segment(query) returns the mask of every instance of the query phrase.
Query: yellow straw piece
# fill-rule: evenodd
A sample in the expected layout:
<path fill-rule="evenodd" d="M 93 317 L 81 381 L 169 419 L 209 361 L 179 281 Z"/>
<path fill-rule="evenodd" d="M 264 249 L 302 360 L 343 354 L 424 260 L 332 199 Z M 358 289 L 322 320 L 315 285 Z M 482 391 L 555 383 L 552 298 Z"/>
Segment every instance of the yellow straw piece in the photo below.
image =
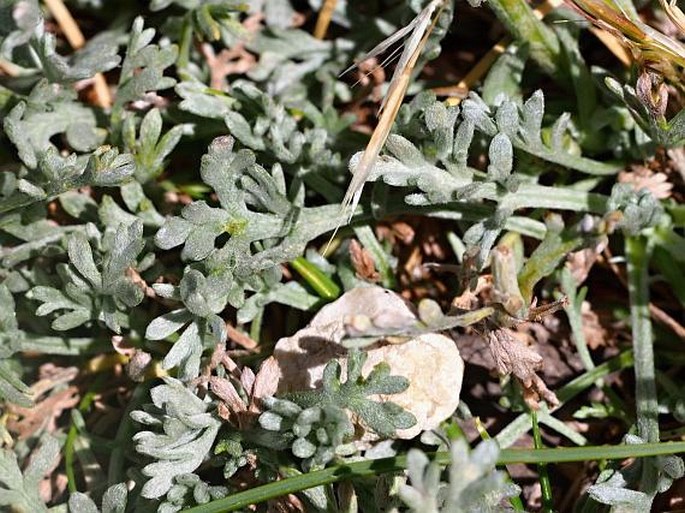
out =
<path fill-rule="evenodd" d="M 324 39 L 331 21 L 333 13 L 337 4 L 337 0 L 325 0 L 319 12 L 314 32 L 314 37 L 321 40 Z"/>

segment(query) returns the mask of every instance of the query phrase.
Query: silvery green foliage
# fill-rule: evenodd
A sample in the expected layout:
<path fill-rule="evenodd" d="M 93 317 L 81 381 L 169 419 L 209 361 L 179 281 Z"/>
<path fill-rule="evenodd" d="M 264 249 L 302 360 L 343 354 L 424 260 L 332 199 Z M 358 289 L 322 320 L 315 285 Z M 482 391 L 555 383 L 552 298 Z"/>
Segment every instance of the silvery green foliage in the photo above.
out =
<path fill-rule="evenodd" d="M 120 154 L 117 149 L 99 145 L 104 142 L 105 132 L 98 128 L 95 113 L 77 101 L 74 90 L 42 80 L 34 87 L 29 95 L 15 106 L 3 120 L 3 127 L 8 137 L 16 147 L 19 157 L 24 165 L 14 177 L 5 171 L 3 191 L 3 212 L 31 202 L 50 198 L 65 191 L 88 185 L 109 186 L 118 185 L 133 174 L 135 167 L 133 157 L 127 153 Z M 63 157 L 50 139 L 57 135 L 63 135 L 67 143 L 75 152 Z M 93 152 L 83 156 L 82 152 Z"/>
<path fill-rule="evenodd" d="M 197 505 L 205 504 L 213 500 L 220 499 L 228 495 L 228 488 L 223 486 L 212 486 L 203 481 L 198 475 L 191 473 L 176 475 L 174 478 L 174 484 L 167 493 L 164 501 L 162 501 L 157 509 L 157 513 L 175 513 L 182 510 L 187 507 Z"/>
<path fill-rule="evenodd" d="M 123 127 L 123 141 L 127 150 L 133 154 L 136 162 L 136 168 L 135 177 L 139 183 L 144 183 L 157 177 L 163 171 L 165 160 L 170 154 L 179 142 L 186 128 L 183 124 L 176 125 L 162 135 L 163 119 L 159 109 L 154 108 L 147 112 L 140 123 L 138 138 L 136 135 L 136 119 L 132 116 L 126 118 Z"/>
<path fill-rule="evenodd" d="M 544 94 L 538 89 L 521 105 L 501 95 L 494 107 L 490 107 L 473 91 L 460 107 L 448 107 L 435 102 L 431 93 L 422 93 L 415 98 L 398 118 L 398 133 L 415 135 L 402 127 L 420 129 L 419 140 L 428 144 L 433 140 L 434 154 L 433 161 L 440 161 L 453 172 L 466 166 L 465 159 L 475 131 L 492 138 L 500 134 L 506 136 L 513 147 L 544 160 L 591 175 L 614 175 L 618 167 L 569 153 L 564 144 L 564 138 L 569 128 L 570 117 L 567 113 L 558 118 L 550 128 L 550 138 L 543 137 Z M 431 151 L 426 151 L 427 156 L 431 156 Z"/>
<path fill-rule="evenodd" d="M 343 382 L 341 378 L 342 370 L 339 362 L 333 358 L 324 368 L 321 387 L 314 390 L 288 393 L 284 398 L 308 412 L 302 422 L 308 419 L 310 424 L 320 417 L 325 419 L 326 412 L 307 409 L 314 408 L 322 408 L 328 405 L 348 410 L 354 413 L 365 427 L 382 437 L 390 437 L 399 429 L 411 428 L 416 422 L 415 417 L 396 404 L 389 401 L 379 403 L 367 397 L 373 395 L 390 395 L 403 392 L 410 385 L 405 377 L 390 375 L 390 367 L 384 362 L 376 365 L 366 378 L 362 377 L 362 369 L 368 355 L 364 351 L 352 350 L 349 354 L 347 364 L 347 379 Z M 335 420 L 334 414 L 331 418 Z"/>
<path fill-rule="evenodd" d="M 591 193 L 577 193 L 557 187 L 544 187 L 535 183 L 536 178 L 517 173 L 514 156 L 515 150 L 591 175 L 608 175 L 617 172 L 614 166 L 568 153 L 562 143 L 569 121 L 569 116 L 561 116 L 550 129 L 549 144 L 542 135 L 544 107 L 542 91 L 538 91 L 522 104 L 500 98 L 498 106 L 491 109 L 473 92 L 461 107 L 448 107 L 437 101 L 431 93 L 421 93 L 400 111 L 395 131 L 388 139 L 385 150 L 388 155 L 377 163 L 369 180 L 381 180 L 390 185 L 417 188 L 420 192 L 406 195 L 406 203 L 425 207 L 442 203 L 451 209 L 468 211 L 479 203 L 480 213 L 464 234 L 464 243 L 477 250 L 479 265 L 483 265 L 491 248 L 508 219 L 520 208 L 542 208 L 603 214 L 618 210 L 625 213 L 620 226 L 628 230 L 636 230 L 655 225 L 663 211 L 657 200 L 646 190 L 635 195 L 626 184 L 614 186 L 611 198 Z M 485 174 L 468 166 L 467 159 L 476 133 L 484 135 L 488 141 L 489 165 Z M 482 202 L 493 206 L 483 210 Z M 354 156 L 351 166 L 357 161 Z"/>
<path fill-rule="evenodd" d="M 354 435 L 354 428 L 347 414 L 343 408 L 334 404 L 315 405 L 304 409 L 294 402 L 285 399 L 267 398 L 264 401 L 265 412 L 259 417 L 259 425 L 266 430 L 279 433 L 278 446 L 284 443 L 289 444 L 294 457 L 304 460 L 302 464 L 305 471 L 322 467 L 337 457 L 349 456 L 357 452 L 351 440 Z"/>
<path fill-rule="evenodd" d="M 613 506 L 623 513 L 638 513 L 651 510 L 654 497 L 657 493 L 663 493 L 670 489 L 674 481 L 682 478 L 685 474 L 685 465 L 681 457 L 673 455 L 654 457 L 637 460 L 624 469 L 618 470 L 611 468 L 601 472 L 595 484 L 587 490 L 591 498 L 600 503 Z M 656 483 L 640 483 L 645 466 L 653 467 L 656 473 Z M 639 444 L 644 442 L 641 438 L 635 435 L 626 435 L 625 444 Z M 631 488 L 633 487 L 645 488 L 645 484 L 653 490 L 651 494 Z"/>
<path fill-rule="evenodd" d="M 620 211 L 623 215 L 618 224 L 618 225 L 626 234 L 635 235 L 645 228 L 656 226 L 664 214 L 664 210 L 662 206 L 650 191 L 646 189 L 637 192 L 628 184 L 619 183 L 614 186 L 607 206 L 610 211 Z"/>
<path fill-rule="evenodd" d="M 184 246 L 181 255 L 185 261 L 203 261 L 215 251 L 215 240 L 224 233 L 231 236 L 223 249 L 234 254 L 245 253 L 250 243 L 264 239 L 270 239 L 285 235 L 298 209 L 286 198 L 285 183 L 279 167 L 274 168 L 271 174 L 257 164 L 253 153 L 248 150 L 233 151 L 234 140 L 229 137 L 215 139 L 202 161 L 201 174 L 204 182 L 214 188 L 219 198 L 220 208 L 211 207 L 203 201 L 197 201 L 185 207 L 180 217 L 170 218 L 159 231 L 155 238 L 157 245 L 163 249 L 169 249 L 180 245 Z M 235 266 L 250 264 L 236 259 Z"/>
<path fill-rule="evenodd" d="M 180 476 L 193 473 L 211 453 L 211 449 L 222 422 L 210 411 L 211 403 L 202 400 L 191 390 L 178 380 L 171 378 L 165 378 L 165 383 L 155 387 L 150 392 L 152 404 L 145 405 L 143 410 L 137 410 L 131 413 L 132 420 L 149 427 L 154 431 L 138 431 L 133 438 L 138 452 L 151 458 L 153 462 L 146 465 L 142 470 L 143 474 L 151 478 L 142 486 L 141 495 L 147 498 L 159 498 L 170 492 Z"/>
<path fill-rule="evenodd" d="M 214 41 L 220 39 L 226 47 L 232 47 L 244 32 L 237 14 L 245 10 L 245 3 L 234 0 L 150 0 L 150 11 L 160 11 L 175 5 L 187 11 L 182 18 L 178 16 L 170 16 L 166 23 L 173 27 L 181 23 L 187 23 L 188 29 L 192 31 L 193 37 L 199 40 Z M 174 30 L 174 35 L 178 32 Z"/>
<path fill-rule="evenodd" d="M 286 29 L 273 26 L 246 42 L 246 48 L 259 56 L 258 64 L 247 73 L 248 78 L 259 85 L 269 95 L 292 99 L 306 99 L 308 95 L 307 78 L 324 78 L 326 74 L 334 76 L 345 67 L 347 59 L 346 55 L 352 46 L 344 41 L 325 41 L 314 38 L 310 33 L 300 29 Z"/>
<path fill-rule="evenodd" d="M 264 411 L 257 420 L 266 433 L 256 433 L 251 436 L 256 444 L 279 450 L 290 449 L 294 456 L 302 460 L 302 466 L 305 471 L 323 467 L 335 459 L 353 455 L 358 451 L 354 443 L 355 429 L 350 419 L 350 412 L 360 421 L 364 428 L 381 437 L 392 437 L 396 430 L 409 428 L 416 423 L 416 417 L 391 401 L 378 401 L 368 397 L 374 395 L 390 395 L 402 392 L 407 388 L 408 382 L 404 377 L 389 375 L 389 366 L 384 363 L 378 364 L 365 379 L 361 376 L 361 371 L 367 356 L 365 352 L 353 350 L 349 354 L 347 365 L 347 379 L 343 382 L 341 378 L 341 367 L 337 360 L 331 360 L 324 369 L 321 386 L 317 389 L 286 394 L 281 398 L 267 398 L 263 399 Z"/>
<path fill-rule="evenodd" d="M 19 330 L 15 310 L 16 306 L 12 294 L 4 283 L 0 285 L 0 399 L 26 407 L 32 406 L 32 402 L 28 394 L 30 388 L 25 385 L 7 360 L 16 352 L 21 349 L 21 342 L 24 334 Z"/>
<path fill-rule="evenodd" d="M 56 148 L 49 140 L 59 134 L 64 134 L 67 144 L 76 151 L 83 152 L 93 151 L 104 139 L 104 130 L 98 129 L 95 114 L 92 110 L 76 100 L 76 93 L 73 89 L 41 80 L 32 90 L 28 97 L 11 111 L 5 123 L 5 129 L 19 151 L 19 155 L 26 166 L 32 169 L 36 167 L 36 160 L 49 148 Z M 21 138 L 28 138 L 30 145 L 25 150 Z"/>
<path fill-rule="evenodd" d="M 88 215 L 83 210 L 93 210 L 97 208 L 98 220 L 109 229 L 115 229 L 121 224 L 130 225 L 137 221 L 141 221 L 145 227 L 159 228 L 164 223 L 164 217 L 157 211 L 153 202 L 147 197 L 141 184 L 136 181 L 130 181 L 121 186 L 119 190 L 125 208 L 122 208 L 110 195 L 103 195 L 99 205 L 94 201 L 88 202 L 89 199 L 77 198 L 77 194 L 60 195 L 60 204 L 74 217 L 82 219 Z"/>
<path fill-rule="evenodd" d="M 178 105 L 180 109 L 198 117 L 197 124 L 201 123 L 205 129 L 212 124 L 212 120 L 222 120 L 225 115 L 230 112 L 236 102 L 232 95 L 219 91 L 213 89 L 200 80 L 190 77 L 175 86 L 175 91 L 182 99 Z M 216 134 L 224 130 L 221 122 L 216 122 Z"/>
<path fill-rule="evenodd" d="M 505 504 L 506 499 L 516 496 L 520 491 L 517 486 L 507 481 L 506 473 L 495 470 L 499 449 L 497 443 L 490 440 L 480 443 L 472 452 L 464 439 L 454 440 L 450 448 L 451 460 L 449 467 L 449 482 L 441 482 L 441 468 L 435 463 L 430 461 L 424 453 L 417 449 L 410 449 L 407 458 L 407 471 L 411 485 L 401 485 L 399 492 L 400 497 L 413 513 L 502 513 L 513 510 Z"/>
<path fill-rule="evenodd" d="M 179 331 L 184 330 L 166 355 L 162 363 L 163 367 L 169 369 L 177 366 L 179 379 L 188 380 L 195 378 L 199 373 L 201 357 L 204 349 L 225 341 L 226 335 L 224 321 L 217 315 L 226 307 L 228 285 L 225 279 L 211 275 L 207 277 L 197 270 L 187 267 L 178 289 L 158 285 L 155 289 L 158 295 L 180 299 L 186 307 L 177 309 L 155 318 L 147 327 L 145 335 L 148 340 L 162 340 Z"/>
<path fill-rule="evenodd" d="M 87 495 L 80 492 L 76 492 L 71 494 L 68 501 L 69 513 L 124 513 L 127 505 L 128 490 L 125 483 L 119 483 L 109 487 L 102 496 L 102 506 L 100 510 L 93 500 Z"/>
<path fill-rule="evenodd" d="M 287 106 L 278 102 L 251 83 L 243 80 L 233 83 L 233 97 L 239 101 L 239 107 L 225 113 L 223 119 L 231 135 L 245 147 L 254 151 L 260 160 L 268 162 L 279 162 L 287 173 L 298 177 L 312 190 L 320 193 L 333 202 L 341 192 L 331 182 L 334 177 L 333 171 L 339 170 L 341 166 L 341 158 L 339 154 L 332 151 L 333 142 L 353 121 L 352 116 L 339 116 L 334 109 L 319 110 L 311 101 L 290 102 Z M 288 106 L 300 110 L 305 117 L 299 122 L 289 111 Z"/>
<path fill-rule="evenodd" d="M 627 84 L 622 84 L 601 69 L 594 69 L 595 74 L 602 76 L 606 87 L 610 92 L 622 101 L 629 110 L 634 119 L 655 143 L 670 147 L 679 147 L 685 144 L 685 110 L 681 110 L 669 120 L 666 119 L 663 112 L 653 108 L 645 101 L 641 99 L 635 87 Z M 662 99 L 664 111 L 666 99 Z"/>
<path fill-rule="evenodd" d="M 36 28 L 42 21 L 42 16 L 38 2 L 34 0 L 11 0 L 0 3 L 0 54 L 4 59 L 12 60 L 14 49 L 27 44 L 33 35 Z"/>
<path fill-rule="evenodd" d="M 34 203 L 30 206 L 3 215 L 0 229 L 18 240 L 17 244 L 0 248 L 0 255 L 2 266 L 9 270 L 28 259 L 42 253 L 62 252 L 55 247 L 65 234 L 80 228 L 57 226 L 45 219 L 46 211 L 45 207 L 39 203 Z M 12 292 L 24 292 L 28 287 L 24 278 L 15 270 L 11 274 L 14 278 L 7 284 Z"/>
<path fill-rule="evenodd" d="M 521 84 L 523 79 L 525 67 L 529 57 L 530 49 L 528 45 L 511 42 L 493 64 L 484 79 L 481 89 L 481 96 L 485 103 L 489 105 L 496 105 L 496 100 L 504 96 L 517 102 L 522 102 L 522 89 Z"/>
<path fill-rule="evenodd" d="M 34 52 L 38 55 L 41 67 L 40 71 L 50 82 L 63 84 L 89 78 L 97 73 L 111 70 L 119 64 L 121 59 L 117 54 L 118 47 L 115 34 L 104 32 L 93 38 L 81 49 L 75 52 L 67 59 L 57 53 L 55 47 L 56 41 L 54 35 L 45 32 L 41 22 L 36 29 L 33 37 L 29 44 Z"/>
<path fill-rule="evenodd" d="M 141 16 L 134 20 L 131 30 L 124 59 L 122 63 L 117 93 L 112 110 L 111 120 L 112 124 L 112 136 L 120 137 L 121 124 L 126 117 L 132 115 L 125 111 L 126 106 L 131 102 L 139 100 L 149 93 L 170 88 L 176 84 L 176 80 L 164 75 L 165 69 L 175 63 L 178 55 L 178 48 L 174 45 L 159 45 L 151 43 L 157 32 L 151 28 L 144 29 L 144 22 Z M 131 128 L 127 127 L 128 134 Z"/>
<path fill-rule="evenodd" d="M 177 93 L 185 99 L 178 105 L 181 109 L 202 117 L 205 125 L 208 117 L 224 123 L 224 129 L 218 125 L 217 133 L 227 130 L 241 145 L 254 151 L 258 161 L 263 163 L 280 164 L 286 174 L 305 184 L 309 193 L 318 192 L 329 201 L 336 202 L 342 195 L 342 188 L 337 184 L 342 161 L 340 153 L 334 150 L 348 134 L 346 130 L 354 119 L 349 115 L 340 115 L 332 106 L 333 101 L 332 94 L 324 91 L 334 86 L 323 84 L 323 109 L 308 99 L 284 102 L 277 101 L 247 80 L 235 80 L 230 97 L 208 89 L 201 83 L 188 81 L 180 83 L 176 88 Z M 292 112 L 302 113 L 299 120 Z"/>
<path fill-rule="evenodd" d="M 248 462 L 247 454 L 242 443 L 242 434 L 237 431 L 230 431 L 219 439 L 214 448 L 214 454 L 218 456 L 223 462 L 223 472 L 224 478 L 229 479 L 241 468 L 245 466 Z"/>
<path fill-rule="evenodd" d="M 248 0 L 246 3 L 248 7 L 248 12 L 252 13 L 259 12 L 264 14 L 266 25 L 284 29 L 291 27 L 293 23 L 293 18 L 296 13 L 291 4 L 291 0 Z"/>
<path fill-rule="evenodd" d="M 143 290 L 137 285 L 127 273 L 137 267 L 137 258 L 144 247 L 142 222 L 137 221 L 129 225 L 120 225 L 108 240 L 103 240 L 102 236 L 94 226 L 86 227 L 86 232 L 76 231 L 66 238 L 67 254 L 69 258 L 69 264 L 57 264 L 56 270 L 61 280 L 60 287 L 36 286 L 27 293 L 27 297 L 41 303 L 35 312 L 39 317 L 58 312 L 51 325 L 53 329 L 60 331 L 70 330 L 92 320 L 97 320 L 105 323 L 107 327 L 116 333 L 120 333 L 122 325 L 128 322 L 127 311 L 141 302 L 144 296 Z M 93 248 L 87 234 L 93 238 L 93 245 L 101 249 L 102 255 L 93 252 Z"/>
<path fill-rule="evenodd" d="M 552 125 L 549 144 L 543 140 L 542 127 L 544 104 L 542 91 L 537 91 L 522 105 L 502 98 L 492 110 L 473 92 L 460 107 L 448 107 L 437 101 L 431 93 L 422 93 L 400 111 L 395 132 L 389 136 L 385 150 L 389 155 L 378 161 L 369 180 L 380 180 L 392 186 L 415 187 L 420 191 L 405 197 L 408 204 L 424 207 L 442 204 L 451 209 L 468 211 L 479 204 L 479 212 L 464 235 L 464 243 L 477 249 L 479 267 L 485 263 L 490 249 L 508 220 L 517 209 L 538 207 L 565 210 L 605 212 L 607 199 L 597 194 L 571 192 L 558 188 L 536 185 L 536 178 L 519 174 L 515 168 L 514 151 L 521 151 L 550 162 L 592 175 L 607 175 L 616 173 L 616 167 L 566 152 L 563 142 L 569 120 L 569 116 L 562 116 Z M 468 166 L 467 160 L 476 132 L 488 140 L 489 165 L 485 174 Z M 351 166 L 355 165 L 358 155 L 352 159 Z"/>
<path fill-rule="evenodd" d="M 178 40 L 179 26 L 184 25 L 195 39 L 206 41 L 221 40 L 227 49 L 242 44 L 259 58 L 257 64 L 246 73 L 253 82 L 260 83 L 270 95 L 304 99 L 308 96 L 308 87 L 303 83 L 316 76 L 315 80 L 325 80 L 323 74 L 333 78 L 342 68 L 347 59 L 343 50 L 349 50 L 351 45 L 347 42 L 321 41 L 305 31 L 294 27 L 297 15 L 289 0 L 238 2 L 231 0 L 214 0 L 201 2 L 194 0 L 153 0 L 150 5 L 152 10 L 162 10 L 174 4 L 186 10 L 184 16 L 170 16 L 162 29 L 174 40 Z M 264 14 L 265 28 L 249 34 L 241 24 L 239 15 L 242 11 L 251 14 L 258 12 Z M 197 68 L 198 58 L 188 59 L 194 50 L 187 48 L 188 56 L 181 56 L 190 63 L 184 70 L 184 79 L 203 81 L 203 70 Z M 205 99 L 217 93 L 209 92 Z"/>
<path fill-rule="evenodd" d="M 60 444 L 56 439 L 50 436 L 44 436 L 39 446 L 32 455 L 30 460 L 22 472 L 17 461 L 17 456 L 13 451 L 5 448 L 0 448 L 0 508 L 12 511 L 21 511 L 34 513 L 41 513 L 49 511 L 39 494 L 39 483 L 52 468 L 54 463 L 60 452 Z"/>
<path fill-rule="evenodd" d="M 188 294 L 182 299 L 192 314 L 208 317 L 220 311 L 222 302 L 240 309 L 239 319 L 242 323 L 251 320 L 258 308 L 271 301 L 276 301 L 306 310 L 318 301 L 299 286 L 282 285 L 279 264 L 299 256 L 311 239 L 332 229 L 336 223 L 337 205 L 307 208 L 302 206 L 304 198 L 298 194 L 293 201 L 286 190 L 285 179 L 280 165 L 275 164 L 270 173 L 257 163 L 253 152 L 246 149 L 234 151 L 234 140 L 228 136 L 214 139 L 207 154 L 202 157 L 201 174 L 203 181 L 214 189 L 219 199 L 219 207 L 210 207 L 205 201 L 196 201 L 185 207 L 179 217 L 169 218 L 155 235 L 156 244 L 163 249 L 169 249 L 182 245 L 181 257 L 187 261 L 203 262 L 201 266 L 191 271 L 195 283 L 200 283 L 199 274 L 207 277 L 207 291 L 213 306 L 194 307 L 187 302 L 196 296 Z M 246 293 L 254 297 L 246 303 Z"/>
<path fill-rule="evenodd" d="M 55 36 L 45 31 L 40 8 L 36 0 L 12 0 L 3 3 L 0 7 L 0 17 L 2 29 L 0 29 L 0 55 L 53 83 L 64 84 L 91 77 L 97 73 L 111 70 L 119 64 L 120 58 L 117 54 L 118 46 L 112 33 L 104 32 L 93 38 L 81 49 L 66 58 L 57 53 L 55 47 L 56 43 Z"/>

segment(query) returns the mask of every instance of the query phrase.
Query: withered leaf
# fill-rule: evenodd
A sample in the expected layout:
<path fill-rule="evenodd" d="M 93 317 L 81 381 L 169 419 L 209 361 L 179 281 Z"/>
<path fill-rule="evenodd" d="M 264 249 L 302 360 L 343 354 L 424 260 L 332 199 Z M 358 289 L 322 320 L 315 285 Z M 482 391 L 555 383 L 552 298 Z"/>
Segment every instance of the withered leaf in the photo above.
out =
<path fill-rule="evenodd" d="M 375 262 L 370 252 L 361 246 L 359 242 L 355 240 L 351 240 L 349 248 L 351 261 L 356 273 L 359 278 L 367 281 L 376 283 L 380 280 L 380 276 L 375 266 Z"/>
<path fill-rule="evenodd" d="M 539 354 L 516 339 L 510 329 L 502 328 L 488 332 L 488 340 L 491 353 L 495 361 L 497 371 L 502 375 L 511 374 L 519 380 L 525 391 L 524 398 L 531 407 L 538 408 L 540 399 L 547 401 L 552 408 L 558 406 L 559 402 L 556 396 L 545 384 L 536 372 L 543 367 L 543 359 Z"/>

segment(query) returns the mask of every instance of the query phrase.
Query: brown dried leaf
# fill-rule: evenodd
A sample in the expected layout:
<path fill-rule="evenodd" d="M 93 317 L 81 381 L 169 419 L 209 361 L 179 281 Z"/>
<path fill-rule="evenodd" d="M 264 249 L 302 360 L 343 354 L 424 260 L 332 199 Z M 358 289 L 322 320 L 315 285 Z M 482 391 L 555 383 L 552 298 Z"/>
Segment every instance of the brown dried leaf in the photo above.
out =
<path fill-rule="evenodd" d="M 56 472 L 56 469 L 59 463 L 58 459 L 56 464 L 48 476 L 44 478 L 39 484 L 39 493 L 41 498 L 46 504 L 51 502 L 56 498 L 62 497 L 66 491 L 69 482 L 66 474 L 62 472 Z"/>
<path fill-rule="evenodd" d="M 550 391 L 536 372 L 542 368 L 543 358 L 537 353 L 517 340 L 510 329 L 503 328 L 488 332 L 488 340 L 491 353 L 495 361 L 497 371 L 501 374 L 511 374 L 520 381 L 524 389 L 524 398 L 531 407 L 538 408 L 540 399 L 547 401 L 551 407 L 559 406 L 559 402 L 555 394 Z"/>
<path fill-rule="evenodd" d="M 16 434 L 20 440 L 29 438 L 41 431 L 45 431 L 51 433 L 57 431 L 57 419 L 61 416 L 63 411 L 69 409 L 74 408 L 79 402 L 79 389 L 75 386 L 71 386 L 67 388 L 54 393 L 43 400 L 35 403 L 33 407 L 26 408 L 15 405 L 9 405 L 8 410 L 11 414 L 10 418 L 7 423 L 8 429 Z"/>
<path fill-rule="evenodd" d="M 244 367 L 241 374 L 240 378 L 240 382 L 243 388 L 248 394 L 250 396 L 252 395 L 256 377 L 252 369 L 248 367 Z"/>
<path fill-rule="evenodd" d="M 681 179 L 685 181 L 685 148 L 679 147 L 681 148 L 672 148 L 667 150 L 666 153 L 669 159 L 669 163 L 670 167 L 680 175 Z"/>
<path fill-rule="evenodd" d="M 252 389 L 252 394 L 249 409 L 250 412 L 261 412 L 261 406 L 260 402 L 263 398 L 273 396 L 277 393 L 278 383 L 280 376 L 279 364 L 272 355 L 263 362 L 256 376 Z"/>
<path fill-rule="evenodd" d="M 297 496 L 292 494 L 274 499 L 267 502 L 267 513 L 303 513 L 307 511 L 303 503 Z"/>
<path fill-rule="evenodd" d="M 357 276 L 361 279 L 371 282 L 376 283 L 380 280 L 380 276 L 375 266 L 375 262 L 373 257 L 369 251 L 361 246 L 361 244 L 356 240 L 351 240 L 349 249 L 351 261 Z"/>
<path fill-rule="evenodd" d="M 149 286 L 136 269 L 132 267 L 128 267 L 125 272 L 126 275 L 134 285 L 138 286 L 144 293 L 146 297 L 152 298 L 156 298 L 156 293 L 153 288 Z"/>
<path fill-rule="evenodd" d="M 377 58 L 371 58 L 359 63 L 357 74 L 357 83 L 364 88 L 371 88 L 371 101 L 378 102 L 383 98 L 383 85 L 385 84 L 386 78 L 385 71 L 382 65 L 379 65 Z"/>
<path fill-rule="evenodd" d="M 601 324 L 597 315 L 592 309 L 591 304 L 587 301 L 583 301 L 581 306 L 582 330 L 587 344 L 590 349 L 594 350 L 607 344 L 607 332 Z"/>
<path fill-rule="evenodd" d="M 393 238 L 399 239 L 403 244 L 408 245 L 412 243 L 414 239 L 415 235 L 415 231 L 412 226 L 407 223 L 402 221 L 398 221 L 391 225 L 392 234 Z"/>
<path fill-rule="evenodd" d="M 484 304 L 482 296 L 489 297 L 492 293 L 492 275 L 483 275 L 479 276 L 474 289 L 466 288 L 461 295 L 454 298 L 451 303 L 451 307 L 452 313 L 458 313 L 461 311 L 468 311 L 473 310 Z"/>
<path fill-rule="evenodd" d="M 35 383 L 31 386 L 31 391 L 37 397 L 58 386 L 66 384 L 74 380 L 77 376 L 79 372 L 78 367 L 59 367 L 51 363 L 46 363 L 41 366 L 38 373 L 39 381 Z"/>
<path fill-rule="evenodd" d="M 139 382 L 143 382 L 147 373 L 150 369 L 152 362 L 152 356 L 148 353 L 139 349 L 135 349 L 134 352 L 126 366 L 126 374 L 134 381 Z"/>
<path fill-rule="evenodd" d="M 597 260 L 606 247 L 608 240 L 605 238 L 595 242 L 592 246 L 572 253 L 568 255 L 565 265 L 569 270 L 576 284 L 579 285 L 585 281 L 590 271 Z"/>
<path fill-rule="evenodd" d="M 226 90 L 228 86 L 227 76 L 232 75 L 242 75 L 253 69 L 257 62 L 255 56 L 248 51 L 242 43 L 238 43 L 229 49 L 226 48 L 221 50 L 218 55 L 214 51 L 212 44 L 205 43 L 200 47 L 210 71 L 210 87 L 219 90 Z"/>
<path fill-rule="evenodd" d="M 627 183 L 631 185 L 635 191 L 639 191 L 643 189 L 647 189 L 658 199 L 665 199 L 670 197 L 673 189 L 673 184 L 669 182 L 666 174 L 659 172 L 655 173 L 647 167 L 635 165 L 630 171 L 623 171 L 619 172 L 618 179 L 619 183 Z"/>
<path fill-rule="evenodd" d="M 257 375 L 248 367 L 241 368 L 227 353 L 223 344 L 217 344 L 209 363 L 203 370 L 202 375 L 194 380 L 196 385 L 204 386 L 219 399 L 217 408 L 219 416 L 230 423 L 242 429 L 247 429 L 261 411 L 261 406 L 259 399 L 266 396 L 272 396 L 276 393 L 277 385 L 277 365 L 273 363 L 273 357 L 266 360 L 262 365 Z M 227 377 L 212 375 L 212 373 L 220 364 L 227 372 Z"/>
<path fill-rule="evenodd" d="M 79 403 L 79 389 L 75 386 L 65 386 L 77 377 L 80 370 L 76 367 L 61 368 L 51 363 L 47 363 L 41 366 L 38 373 L 39 380 L 30 387 L 30 394 L 36 399 L 33 407 L 25 408 L 11 404 L 6 407 L 10 417 L 7 423 L 8 430 L 17 433 L 18 439 L 26 439 L 41 431 L 54 432 L 57 428 L 57 419 L 65 409 L 71 409 Z M 44 399 L 40 399 L 55 389 L 60 389 Z"/>
<path fill-rule="evenodd" d="M 209 383 L 211 392 L 220 399 L 219 415 L 225 420 L 235 425 L 240 425 L 239 413 L 247 411 L 247 404 L 246 404 L 229 379 L 216 376 L 210 376 Z"/>
<path fill-rule="evenodd" d="M 226 327 L 228 338 L 240 346 L 250 351 L 255 351 L 258 345 L 259 344 L 248 335 L 240 331 L 236 328 L 230 325 L 231 324 L 226 324 Z"/>
<path fill-rule="evenodd" d="M 136 348 L 127 341 L 123 336 L 119 335 L 114 335 L 111 337 L 111 341 L 113 349 L 119 354 L 130 358 L 135 352 Z"/>

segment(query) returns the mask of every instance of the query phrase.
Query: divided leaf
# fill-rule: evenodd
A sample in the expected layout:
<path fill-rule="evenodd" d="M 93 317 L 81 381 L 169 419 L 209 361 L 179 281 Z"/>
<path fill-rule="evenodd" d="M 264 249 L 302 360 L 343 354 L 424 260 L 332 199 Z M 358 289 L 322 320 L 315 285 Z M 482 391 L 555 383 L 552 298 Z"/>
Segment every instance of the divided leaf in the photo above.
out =
<path fill-rule="evenodd" d="M 39 446 L 32 455 L 28 465 L 23 473 L 18 465 L 17 457 L 13 451 L 5 448 L 0 448 L 0 506 L 23 511 L 39 513 L 48 512 L 47 508 L 39 494 L 39 484 L 45 475 L 52 470 L 54 463 L 60 452 L 60 444 L 56 439 L 50 436 L 44 436 Z"/>
<path fill-rule="evenodd" d="M 197 469 L 210 453 L 221 423 L 209 410 L 209 404 L 201 400 L 189 389 L 179 381 L 172 378 L 164 378 L 165 384 L 157 386 L 151 390 L 152 405 L 148 405 L 142 410 L 133 411 L 130 416 L 137 422 L 162 428 L 162 431 L 139 431 L 133 437 L 138 452 L 155 460 L 143 468 L 143 473 L 150 478 L 142 488 L 141 495 L 147 498 L 159 498 L 166 494 L 172 487 L 177 476 L 190 473 Z"/>
<path fill-rule="evenodd" d="M 129 270 L 136 268 L 138 255 L 142 252 L 144 246 L 142 221 L 137 220 L 130 225 L 121 224 L 116 231 L 109 247 L 102 251 L 101 262 L 96 263 L 91 243 L 83 232 L 77 231 L 67 236 L 67 252 L 71 264 L 58 264 L 57 269 L 63 285 L 61 289 L 48 286 L 35 286 L 27 293 L 27 297 L 42 302 L 36 311 L 36 315 L 43 316 L 59 311 L 68 311 L 60 314 L 52 323 L 53 329 L 61 331 L 72 329 L 92 320 L 102 320 L 113 332 L 120 333 L 122 321 L 127 319 L 126 312 L 128 308 L 138 305 L 145 297 L 140 285 L 136 284 Z"/>
<path fill-rule="evenodd" d="M 500 513 L 514 510 L 503 505 L 504 500 L 518 495 L 520 491 L 517 486 L 507 481 L 506 474 L 495 469 L 499 448 L 495 441 L 489 439 L 481 443 L 471 452 L 465 440 L 461 438 L 452 442 L 450 449 L 451 462 L 449 466 L 449 483 L 440 482 L 441 469 L 435 462 L 431 462 L 423 452 L 417 449 L 410 449 L 407 458 L 407 470 L 411 485 L 404 484 L 400 486 L 399 495 L 413 513 Z"/>
<path fill-rule="evenodd" d="M 390 437 L 396 430 L 409 428 L 416 423 L 415 417 L 390 401 L 380 402 L 368 399 L 368 396 L 377 394 L 392 395 L 403 391 L 410 385 L 405 377 L 391 376 L 389 366 L 384 363 L 378 364 L 366 378 L 362 378 L 361 371 L 367 356 L 363 351 L 351 351 L 348 358 L 347 381 L 341 381 L 341 365 L 334 359 L 325 366 L 321 389 L 299 392 L 293 392 L 285 397 L 304 408 L 329 404 L 349 410 L 358 416 L 364 424 L 381 437 Z"/>

